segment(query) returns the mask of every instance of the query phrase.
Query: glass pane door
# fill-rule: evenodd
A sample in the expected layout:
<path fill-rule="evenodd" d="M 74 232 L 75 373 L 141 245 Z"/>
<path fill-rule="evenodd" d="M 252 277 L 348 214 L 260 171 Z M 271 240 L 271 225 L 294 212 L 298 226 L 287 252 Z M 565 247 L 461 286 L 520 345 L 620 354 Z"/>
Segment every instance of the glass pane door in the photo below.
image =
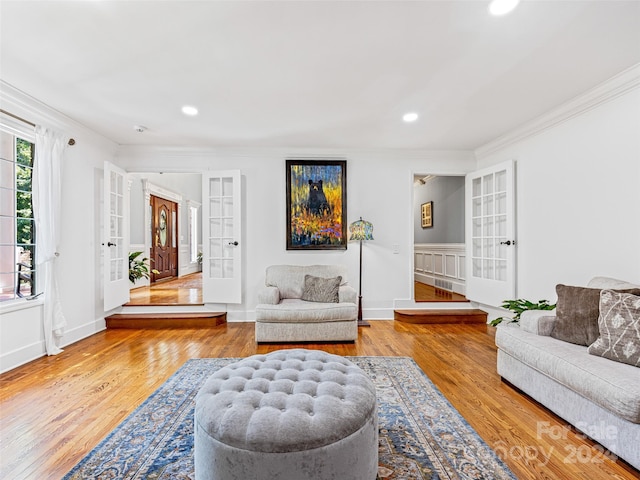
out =
<path fill-rule="evenodd" d="M 240 174 L 238 170 L 229 172 L 210 172 L 203 176 L 204 187 L 207 197 L 203 206 L 203 212 L 206 237 L 203 254 L 203 297 L 205 302 L 239 303 L 241 297 L 240 264 L 241 256 L 240 233 Z"/>

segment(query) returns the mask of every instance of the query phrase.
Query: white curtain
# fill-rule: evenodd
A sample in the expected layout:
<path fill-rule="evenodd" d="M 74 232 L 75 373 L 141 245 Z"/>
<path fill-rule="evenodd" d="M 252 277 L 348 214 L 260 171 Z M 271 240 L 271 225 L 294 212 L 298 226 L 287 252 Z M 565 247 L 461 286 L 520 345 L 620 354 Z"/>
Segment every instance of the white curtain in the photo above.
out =
<path fill-rule="evenodd" d="M 58 250 L 60 234 L 62 158 L 66 143 L 62 136 L 45 128 L 37 126 L 36 133 L 35 157 L 33 175 L 33 192 L 34 214 L 36 225 L 36 274 L 40 286 L 38 290 L 44 292 L 44 310 L 43 317 L 46 354 L 55 355 L 63 351 L 57 345 L 66 325 L 66 320 L 62 311 L 58 287 L 58 273 L 59 255 Z"/>

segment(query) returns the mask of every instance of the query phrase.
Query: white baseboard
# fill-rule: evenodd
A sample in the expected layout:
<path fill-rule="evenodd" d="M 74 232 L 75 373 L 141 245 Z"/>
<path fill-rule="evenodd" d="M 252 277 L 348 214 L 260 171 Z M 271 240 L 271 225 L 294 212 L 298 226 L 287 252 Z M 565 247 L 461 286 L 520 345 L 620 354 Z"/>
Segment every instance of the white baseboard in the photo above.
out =
<path fill-rule="evenodd" d="M 0 373 L 4 373 L 19 366 L 42 357 L 46 355 L 44 341 L 40 341 L 23 347 L 4 354 L 0 357 Z"/>
<path fill-rule="evenodd" d="M 44 340 L 31 344 L 4 354 L 0 358 L 0 373 L 3 373 L 42 357 L 46 356 L 46 350 Z M 78 341 L 88 337 L 105 329 L 106 325 L 104 318 L 100 318 L 65 332 L 60 343 L 60 348 L 64 348 Z"/>

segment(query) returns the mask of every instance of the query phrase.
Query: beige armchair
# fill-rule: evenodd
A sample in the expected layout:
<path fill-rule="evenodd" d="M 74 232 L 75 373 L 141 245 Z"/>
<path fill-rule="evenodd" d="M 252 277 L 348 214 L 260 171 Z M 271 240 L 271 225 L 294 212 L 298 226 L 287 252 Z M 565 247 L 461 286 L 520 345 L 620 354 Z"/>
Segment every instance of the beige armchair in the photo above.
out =
<path fill-rule="evenodd" d="M 348 284 L 346 268 L 341 265 L 316 265 L 310 266 L 274 265 L 266 269 L 265 287 L 259 292 L 259 303 L 256 307 L 256 317 L 255 336 L 256 342 L 312 342 L 335 341 L 355 341 L 358 335 L 357 318 L 357 292 Z"/>

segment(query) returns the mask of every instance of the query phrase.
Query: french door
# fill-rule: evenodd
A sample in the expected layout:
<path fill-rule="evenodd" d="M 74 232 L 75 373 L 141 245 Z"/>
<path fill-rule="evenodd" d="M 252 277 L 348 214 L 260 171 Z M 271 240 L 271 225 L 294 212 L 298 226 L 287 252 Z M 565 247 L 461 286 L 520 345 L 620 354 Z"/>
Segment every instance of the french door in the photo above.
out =
<path fill-rule="evenodd" d="M 108 311 L 128 302 L 130 298 L 128 273 L 129 269 L 128 253 L 129 247 L 129 185 L 127 172 L 106 161 L 104 167 L 103 213 L 102 237 L 104 298 L 104 310 Z"/>
<path fill-rule="evenodd" d="M 203 197 L 202 209 L 203 213 L 203 302 L 208 303 L 241 303 L 242 292 L 241 273 L 242 264 L 241 259 L 242 250 L 241 235 L 241 177 L 239 169 L 230 171 L 204 172 L 202 193 Z"/>
<path fill-rule="evenodd" d="M 504 300 L 516 298 L 516 254 L 515 221 L 515 165 L 512 160 L 467 175 L 465 183 L 467 265 L 466 294 L 467 298 L 487 305 L 500 306 Z"/>

